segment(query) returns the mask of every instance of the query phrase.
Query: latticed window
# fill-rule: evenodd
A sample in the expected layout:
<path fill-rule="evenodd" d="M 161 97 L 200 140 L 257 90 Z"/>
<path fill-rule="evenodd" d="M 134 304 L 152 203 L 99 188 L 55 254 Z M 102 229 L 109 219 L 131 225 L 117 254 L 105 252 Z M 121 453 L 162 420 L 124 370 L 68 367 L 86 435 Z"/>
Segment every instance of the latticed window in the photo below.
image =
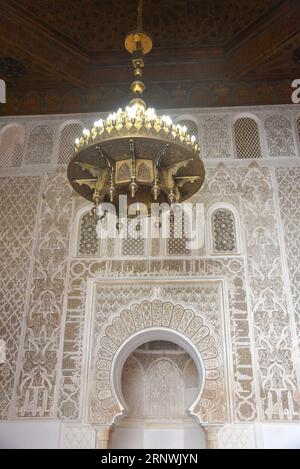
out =
<path fill-rule="evenodd" d="M 195 136 L 197 141 L 199 140 L 199 134 L 198 125 L 192 120 L 188 119 L 184 119 L 179 121 L 176 123 L 182 126 L 183 127 L 184 125 L 187 129 L 187 133 L 191 136 Z"/>
<path fill-rule="evenodd" d="M 4 132 L 2 136 L 0 148 L 0 167 L 20 167 L 22 163 L 23 153 L 24 153 L 25 135 L 25 129 L 20 126 L 9 126 Z"/>
<path fill-rule="evenodd" d="M 297 128 L 299 140 L 299 145 L 300 143 L 300 115 L 297 120 Z"/>
<path fill-rule="evenodd" d="M 127 236 L 122 241 L 122 256 L 141 256 L 145 255 L 146 241 L 145 237 L 142 232 L 143 226 L 142 224 L 140 225 L 137 223 L 128 222 L 128 227 Z"/>
<path fill-rule="evenodd" d="M 234 125 L 234 132 L 236 151 L 237 158 L 243 159 L 246 158 L 261 158 L 261 147 L 260 142 L 259 131 L 257 122 L 253 119 L 248 117 L 242 117 L 237 119 Z"/>
<path fill-rule="evenodd" d="M 232 253 L 237 252 L 236 232 L 236 228 L 234 214 L 229 210 L 224 208 L 220 208 L 213 212 L 212 217 L 213 251 L 219 253 Z"/>
<path fill-rule="evenodd" d="M 67 125 L 62 129 L 60 137 L 59 146 L 59 151 L 58 164 L 68 164 L 73 155 L 74 151 L 74 147 L 76 138 L 79 138 L 82 134 L 83 129 L 81 125 L 77 123 L 72 123 Z"/>
<path fill-rule="evenodd" d="M 183 213 L 181 223 L 179 222 L 172 222 L 172 218 L 170 221 L 170 235 L 167 241 L 167 252 L 169 256 L 175 255 L 179 256 L 184 255 L 189 255 L 190 251 L 187 245 L 188 239 L 186 235 L 186 231 L 188 226 L 188 221 L 186 216 Z"/>
<path fill-rule="evenodd" d="M 78 255 L 88 256 L 99 255 L 99 242 L 97 238 L 97 234 L 96 229 L 97 221 L 90 212 L 88 212 L 82 216 L 80 221 L 79 232 Z"/>
<path fill-rule="evenodd" d="M 51 159 L 53 144 L 53 129 L 46 125 L 40 125 L 31 130 L 28 143 L 27 149 L 27 153 L 26 162 L 30 164 L 39 164 L 50 163 Z"/>

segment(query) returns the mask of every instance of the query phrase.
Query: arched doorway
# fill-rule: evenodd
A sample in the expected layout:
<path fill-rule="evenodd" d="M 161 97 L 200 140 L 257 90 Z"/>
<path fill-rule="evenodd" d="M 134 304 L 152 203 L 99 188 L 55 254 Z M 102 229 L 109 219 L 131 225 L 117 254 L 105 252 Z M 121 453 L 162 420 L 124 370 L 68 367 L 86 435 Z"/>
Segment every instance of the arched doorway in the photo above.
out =
<path fill-rule="evenodd" d="M 151 340 L 140 345 L 131 352 L 124 363 L 121 374 L 121 382 L 122 400 L 125 404 L 126 414 L 114 427 L 112 435 L 112 449 L 137 448 L 156 449 L 187 448 L 200 449 L 205 447 L 205 436 L 199 424 L 188 414 L 188 410 L 196 402 L 199 395 L 203 378 L 200 374 L 194 360 L 188 352 L 175 342 L 168 340 Z"/>
<path fill-rule="evenodd" d="M 127 359 L 135 350 L 147 342 L 156 341 L 164 341 L 173 342 L 190 355 L 194 362 L 200 377 L 200 383 L 197 397 L 185 412 L 193 417 L 200 427 L 204 425 L 206 430 L 223 420 L 226 409 L 225 392 L 223 374 L 224 363 L 217 345 L 217 339 L 212 326 L 203 315 L 187 306 L 159 299 L 149 300 L 145 299 L 138 303 L 134 303 L 113 315 L 101 329 L 95 341 L 89 381 L 89 398 L 87 402 L 87 413 L 89 421 L 97 429 L 97 448 L 108 448 L 111 444 L 111 432 L 126 416 L 130 410 L 123 394 L 122 383 L 122 370 Z M 178 442 L 178 448 L 183 444 Z"/>

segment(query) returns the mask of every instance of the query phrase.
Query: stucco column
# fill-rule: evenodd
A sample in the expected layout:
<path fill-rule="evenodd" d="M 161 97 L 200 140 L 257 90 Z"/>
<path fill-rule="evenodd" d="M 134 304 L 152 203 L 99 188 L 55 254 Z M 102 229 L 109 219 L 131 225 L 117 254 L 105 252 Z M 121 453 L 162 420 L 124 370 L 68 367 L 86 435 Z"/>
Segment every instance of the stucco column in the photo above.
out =
<path fill-rule="evenodd" d="M 94 426 L 94 427 L 96 431 L 96 448 L 99 449 L 109 449 L 111 445 L 110 439 L 111 437 L 111 427 L 109 426 L 102 426 L 98 425 L 100 426 Z"/>
<path fill-rule="evenodd" d="M 218 440 L 217 435 L 218 431 L 222 428 L 221 426 L 217 426 L 211 425 L 213 426 L 204 426 L 203 428 L 205 432 L 206 443 L 207 449 L 217 449 L 218 447 Z"/>

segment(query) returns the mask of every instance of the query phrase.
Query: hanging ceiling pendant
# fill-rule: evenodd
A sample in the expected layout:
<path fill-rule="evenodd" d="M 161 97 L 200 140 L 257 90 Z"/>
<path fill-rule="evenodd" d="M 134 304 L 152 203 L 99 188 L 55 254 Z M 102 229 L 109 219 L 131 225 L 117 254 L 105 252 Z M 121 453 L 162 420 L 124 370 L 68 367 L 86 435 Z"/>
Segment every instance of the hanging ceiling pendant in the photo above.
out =
<path fill-rule="evenodd" d="M 194 136 L 188 135 L 186 127 L 174 124 L 169 116 L 158 116 L 153 108 L 147 108 L 142 96 L 145 88 L 142 78 L 144 63 L 144 56 L 152 50 L 152 38 L 142 29 L 142 0 L 138 6 L 138 25 L 136 30 L 128 34 L 125 40 L 125 47 L 132 56 L 132 62 L 134 69 L 134 80 L 130 87 L 134 97 L 124 111 L 120 109 L 115 113 L 109 115 L 106 120 L 98 119 L 90 130 L 85 129 L 81 138 L 75 141 L 75 153 L 68 167 L 68 178 L 75 191 L 95 204 L 95 209 L 104 202 L 111 202 L 119 213 L 119 195 L 126 195 L 128 208 L 131 204 L 144 204 L 149 212 L 152 203 L 179 203 L 189 198 L 198 191 L 203 184 L 205 175 L 204 165 L 199 155 L 199 146 Z"/>

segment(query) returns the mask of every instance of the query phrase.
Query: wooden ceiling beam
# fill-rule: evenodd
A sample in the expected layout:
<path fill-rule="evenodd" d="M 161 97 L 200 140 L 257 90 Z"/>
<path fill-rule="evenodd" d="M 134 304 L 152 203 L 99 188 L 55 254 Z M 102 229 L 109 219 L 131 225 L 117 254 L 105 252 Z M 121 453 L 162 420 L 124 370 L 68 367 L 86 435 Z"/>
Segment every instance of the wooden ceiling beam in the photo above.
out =
<path fill-rule="evenodd" d="M 272 15 L 266 17 L 248 31 L 243 38 L 239 38 L 235 44 L 225 51 L 225 70 L 226 78 L 231 79 L 239 79 L 245 75 L 258 64 L 264 61 L 272 55 L 275 51 L 283 46 L 288 41 L 299 33 L 300 29 L 300 0 L 286 0 L 273 11 Z"/>
<path fill-rule="evenodd" d="M 52 34 L 23 16 L 12 6 L 6 4 L 0 15 L 0 43 L 4 49 L 6 43 L 9 48 L 16 50 L 16 54 L 21 55 L 26 61 L 26 58 L 48 72 L 50 76 L 50 81 L 53 74 L 65 81 L 73 85 L 81 85 L 85 83 L 85 78 L 88 72 L 88 60 L 81 54 L 74 49 L 63 43 Z"/>
<path fill-rule="evenodd" d="M 227 45 L 225 50 L 221 47 L 154 49 L 152 54 L 146 60 L 145 79 L 149 82 L 189 82 L 203 80 L 225 79 L 236 80 L 242 78 L 258 64 L 264 61 L 300 31 L 300 0 L 283 0 L 272 12 L 259 20 L 238 36 L 235 41 Z M 49 75 L 49 83 L 66 84 L 79 87 L 106 84 L 117 84 L 128 83 L 132 76 L 130 66 L 130 58 L 125 51 L 105 51 L 101 53 L 88 55 L 41 24 L 30 15 L 20 11 L 14 3 L 5 2 L 5 9 L 2 10 L 0 20 L 0 47 L 16 50 L 16 55 L 26 62 L 31 63 L 45 75 Z"/>

